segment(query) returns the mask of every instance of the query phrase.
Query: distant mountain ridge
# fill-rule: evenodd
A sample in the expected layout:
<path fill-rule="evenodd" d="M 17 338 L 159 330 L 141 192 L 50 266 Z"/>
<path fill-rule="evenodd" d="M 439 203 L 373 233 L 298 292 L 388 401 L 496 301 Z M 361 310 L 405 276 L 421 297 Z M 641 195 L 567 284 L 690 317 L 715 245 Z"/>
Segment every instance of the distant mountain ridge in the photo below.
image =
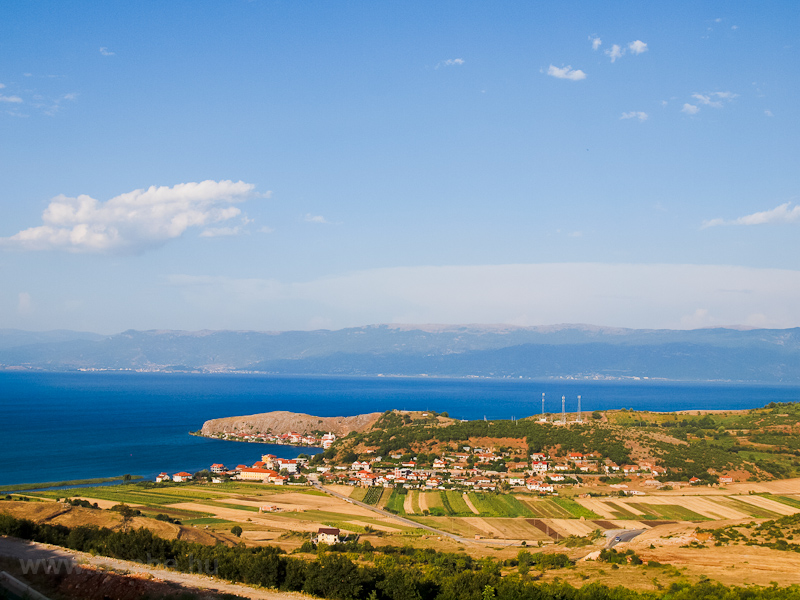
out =
<path fill-rule="evenodd" d="M 83 369 L 118 370 L 235 372 L 249 371 L 279 374 L 438 376 L 461 377 L 591 378 L 602 379 L 646 378 L 695 381 L 800 382 L 800 328 L 774 330 L 729 328 L 686 330 L 644 330 L 570 324 L 532 327 L 504 325 L 399 325 L 389 324 L 333 330 L 271 332 L 241 331 L 213 331 L 131 330 L 109 336 L 70 331 L 32 332 L 0 329 L 0 367 L 60 371 Z"/>

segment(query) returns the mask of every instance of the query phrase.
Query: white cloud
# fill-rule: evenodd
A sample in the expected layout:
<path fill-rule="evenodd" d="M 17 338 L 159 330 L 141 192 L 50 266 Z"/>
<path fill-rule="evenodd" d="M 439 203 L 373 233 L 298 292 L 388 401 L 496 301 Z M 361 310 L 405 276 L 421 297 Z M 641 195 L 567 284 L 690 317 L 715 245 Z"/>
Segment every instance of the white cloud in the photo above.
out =
<path fill-rule="evenodd" d="M 622 57 L 625 51 L 625 50 L 615 43 L 611 48 L 605 51 L 605 54 L 611 58 L 612 63 L 616 61 L 617 59 Z"/>
<path fill-rule="evenodd" d="M 109 51 L 107 47 L 100 47 L 99 51 L 101 55 L 106 56 L 114 56 L 115 54 L 114 52 L 110 51 Z"/>
<path fill-rule="evenodd" d="M 238 225 L 233 227 L 207 228 L 200 233 L 200 237 L 210 238 L 215 237 L 220 237 L 237 236 L 242 232 L 242 228 Z"/>
<path fill-rule="evenodd" d="M 441 67 L 456 66 L 460 66 L 465 64 L 464 59 L 460 58 L 453 59 L 449 59 L 442 61 L 437 64 L 435 68 L 437 69 Z"/>
<path fill-rule="evenodd" d="M 702 104 L 709 106 L 716 107 L 718 108 L 722 106 L 722 102 L 712 100 L 710 96 L 696 93 L 691 96 Z"/>
<path fill-rule="evenodd" d="M 263 226 L 258 229 L 258 232 L 262 233 L 269 234 L 273 233 L 275 230 L 274 228 L 267 226 Z"/>
<path fill-rule="evenodd" d="M 632 111 L 628 112 L 624 112 L 620 118 L 621 119 L 637 119 L 640 121 L 644 121 L 648 119 L 647 113 L 640 111 Z"/>
<path fill-rule="evenodd" d="M 312 223 L 325 224 L 329 223 L 324 216 L 320 215 L 312 215 L 311 213 L 307 213 L 304 217 L 304 221 L 307 222 Z"/>
<path fill-rule="evenodd" d="M 580 323 L 627 327 L 670 328 L 758 323 L 770 327 L 792 327 L 800 325 L 800 315 L 795 308 L 800 302 L 800 271 L 709 265 L 562 263 L 558 264 L 536 264 L 384 268 L 329 276 L 305 282 L 217 277 L 172 276 L 170 283 L 181 288 L 181 309 L 206 311 L 210 320 L 222 319 L 224 315 L 236 315 L 237 321 L 225 321 L 228 328 L 270 329 L 307 328 L 312 318 L 323 318 L 328 327 L 336 328 L 374 323 L 507 323 L 521 325 Z"/>
<path fill-rule="evenodd" d="M 556 78 L 577 81 L 585 79 L 587 75 L 581 70 L 573 70 L 569 65 L 562 68 L 558 68 L 551 64 L 548 69 L 547 74 Z"/>
<path fill-rule="evenodd" d="M 755 225 L 785 223 L 800 223 L 800 205 L 796 205 L 792 208 L 790 201 L 767 211 L 758 212 L 729 221 L 719 218 L 706 221 L 702 224 L 703 228 L 724 225 Z"/>
<path fill-rule="evenodd" d="M 589 40 L 591 41 L 592 45 L 592 49 L 596 51 L 602 44 L 602 40 L 599 37 L 595 36 L 589 36 Z"/>
<path fill-rule="evenodd" d="M 0 94 L 0 102 L 11 103 L 22 103 L 23 101 L 21 97 L 15 95 L 11 96 L 7 96 Z"/>
<path fill-rule="evenodd" d="M 647 44 L 640 40 L 636 40 L 629 43 L 628 48 L 632 54 L 638 55 L 643 53 L 648 50 Z"/>
<path fill-rule="evenodd" d="M 764 114 L 768 117 L 773 117 L 774 115 L 771 110 L 767 109 L 764 112 Z"/>
<path fill-rule="evenodd" d="M 60 250 L 72 252 L 107 253 L 136 252 L 159 246 L 171 239 L 179 237 L 188 229 L 223 222 L 240 215 L 242 210 L 230 204 L 243 201 L 252 195 L 253 185 L 242 181 L 209 181 L 138 189 L 101 202 L 87 195 L 72 197 L 61 195 L 55 197 L 44 211 L 42 217 L 43 225 L 26 229 L 8 238 L 0 238 L 0 246 L 27 250 Z"/>
<path fill-rule="evenodd" d="M 681 112 L 691 115 L 693 115 L 697 114 L 700 110 L 698 106 L 687 103 L 685 103 L 682 108 Z"/>
<path fill-rule="evenodd" d="M 723 92 L 714 92 L 706 94 L 695 93 L 691 96 L 701 104 L 715 108 L 720 108 L 724 105 L 723 101 L 731 101 L 739 95 L 728 91 Z"/>

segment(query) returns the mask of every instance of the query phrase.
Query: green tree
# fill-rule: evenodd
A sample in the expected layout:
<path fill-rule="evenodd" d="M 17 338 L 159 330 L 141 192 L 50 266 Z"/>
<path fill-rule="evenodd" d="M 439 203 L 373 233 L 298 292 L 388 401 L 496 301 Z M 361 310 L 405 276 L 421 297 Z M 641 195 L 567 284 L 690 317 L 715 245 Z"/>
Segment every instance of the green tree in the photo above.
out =
<path fill-rule="evenodd" d="M 243 530 L 239 525 L 234 525 L 236 526 L 232 527 L 231 532 L 232 534 L 238 537 L 241 537 Z"/>

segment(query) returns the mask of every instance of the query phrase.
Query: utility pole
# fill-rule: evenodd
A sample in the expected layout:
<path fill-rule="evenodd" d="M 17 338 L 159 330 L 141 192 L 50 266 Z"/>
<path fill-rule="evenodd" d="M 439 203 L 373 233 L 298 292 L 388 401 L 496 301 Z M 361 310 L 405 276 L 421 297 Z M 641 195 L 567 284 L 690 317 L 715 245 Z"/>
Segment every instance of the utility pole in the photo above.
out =
<path fill-rule="evenodd" d="M 562 424 L 566 424 L 565 402 L 565 396 L 562 395 Z"/>
<path fill-rule="evenodd" d="M 577 422 L 582 422 L 581 403 L 581 395 L 578 395 L 578 405 Z"/>

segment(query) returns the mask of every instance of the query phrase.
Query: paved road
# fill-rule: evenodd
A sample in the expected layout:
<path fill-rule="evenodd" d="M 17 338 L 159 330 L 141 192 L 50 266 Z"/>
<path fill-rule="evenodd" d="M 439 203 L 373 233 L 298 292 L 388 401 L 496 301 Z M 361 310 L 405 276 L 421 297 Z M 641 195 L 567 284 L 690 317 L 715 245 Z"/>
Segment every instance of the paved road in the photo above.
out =
<path fill-rule="evenodd" d="M 360 501 L 354 500 L 327 488 L 313 481 L 312 485 L 317 489 L 323 492 L 371 511 L 381 516 L 390 518 L 407 526 L 423 529 L 443 537 L 448 537 L 458 542 L 465 543 L 475 541 L 425 525 L 378 508 Z"/>
<path fill-rule="evenodd" d="M 630 541 L 649 529 L 639 529 L 635 530 L 623 529 L 616 529 L 614 530 L 607 530 L 604 534 L 608 539 L 606 546 L 608 548 L 613 548 L 616 544 Z M 616 539 L 618 536 L 619 540 Z"/>
<path fill-rule="evenodd" d="M 82 564 L 88 564 L 98 567 L 104 567 L 132 573 L 148 573 L 156 578 L 185 586 L 234 595 L 255 600 L 290 600 L 313 599 L 305 594 L 280 592 L 254 588 L 244 585 L 231 583 L 205 575 L 182 573 L 137 562 L 108 558 L 70 550 L 47 544 L 43 544 L 7 537 L 0 536 L 0 556 L 35 561 L 39 559 L 64 559 L 76 562 L 78 567 Z"/>

